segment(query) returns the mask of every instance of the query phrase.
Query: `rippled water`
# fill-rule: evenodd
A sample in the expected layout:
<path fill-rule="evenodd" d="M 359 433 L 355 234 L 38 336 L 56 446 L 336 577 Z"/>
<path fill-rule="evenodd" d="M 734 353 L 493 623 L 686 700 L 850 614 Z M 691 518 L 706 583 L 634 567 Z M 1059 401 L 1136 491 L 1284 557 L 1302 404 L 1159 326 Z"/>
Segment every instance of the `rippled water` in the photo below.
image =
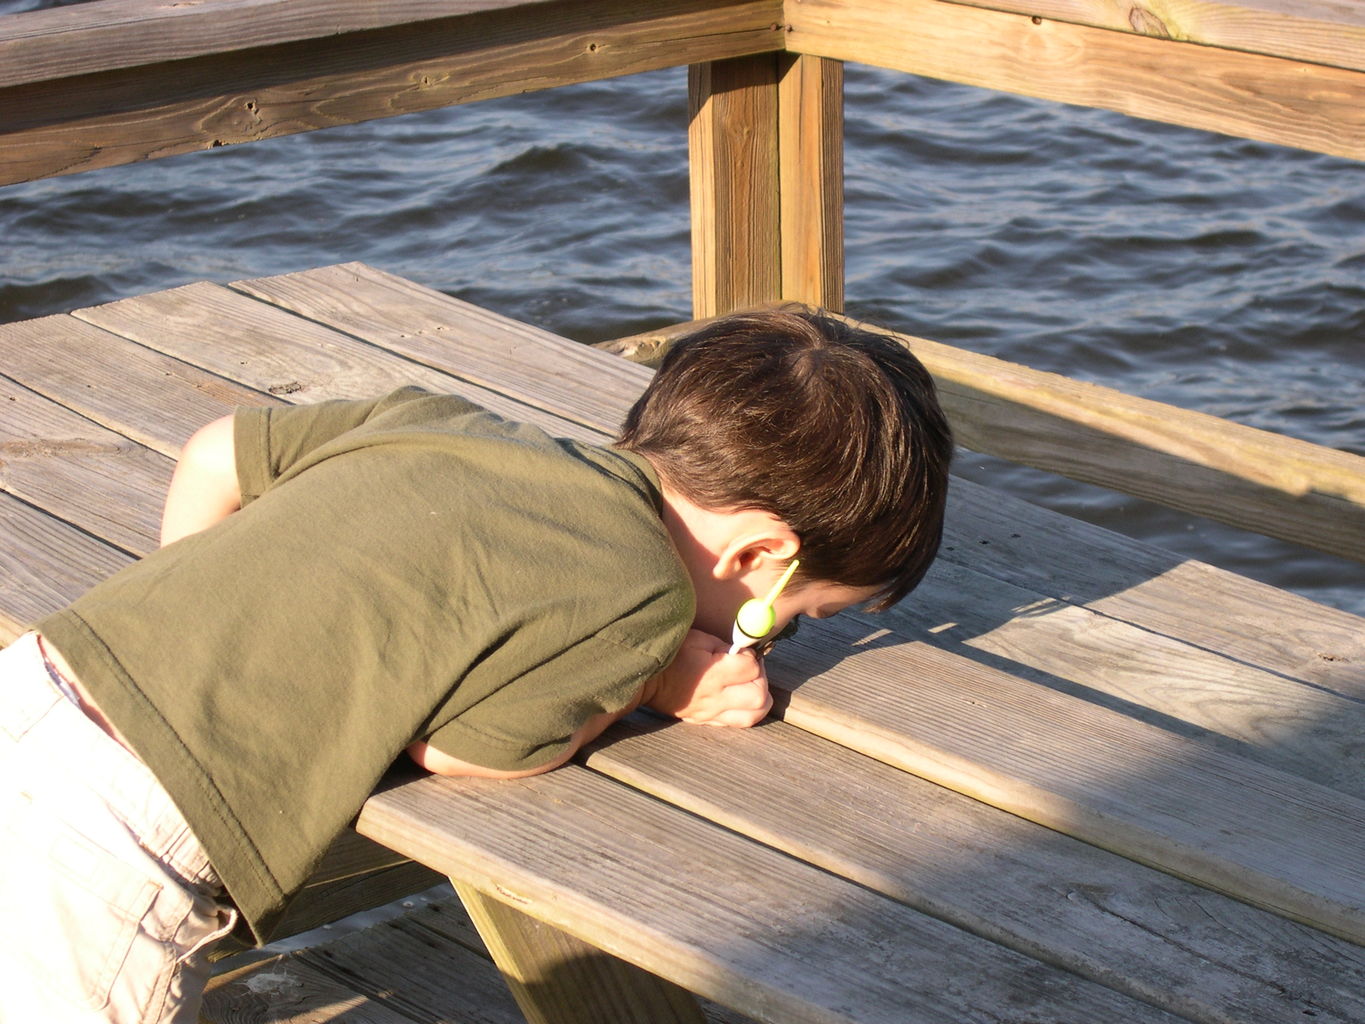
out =
<path fill-rule="evenodd" d="M 1365 166 L 1347 161 L 850 65 L 847 76 L 848 311 L 890 327 L 1365 455 Z M 688 318 L 689 295 L 685 71 L 675 69 L 0 189 L 0 323 L 205 279 L 222 282 L 358 259 L 585 342 L 613 338 Z M 1365 614 L 1365 568 L 968 453 L 959 471 L 1060 510 Z M 51 5 L 0 0 L 0 14 Z"/>

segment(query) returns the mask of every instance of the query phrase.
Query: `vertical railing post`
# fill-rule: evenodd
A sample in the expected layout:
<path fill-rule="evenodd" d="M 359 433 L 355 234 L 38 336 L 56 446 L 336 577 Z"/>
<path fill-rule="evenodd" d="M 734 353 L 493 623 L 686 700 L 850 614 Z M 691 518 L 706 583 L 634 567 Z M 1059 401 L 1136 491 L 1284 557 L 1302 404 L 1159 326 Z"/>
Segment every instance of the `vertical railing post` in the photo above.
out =
<path fill-rule="evenodd" d="M 782 297 L 842 312 L 844 302 L 843 131 L 843 62 L 797 54 L 785 54 L 780 57 L 778 122 Z"/>
<path fill-rule="evenodd" d="M 690 148 L 694 317 L 718 315 L 740 307 L 785 299 L 841 310 L 843 302 L 842 65 L 836 61 L 798 55 L 770 53 L 694 66 L 689 71 Z"/>

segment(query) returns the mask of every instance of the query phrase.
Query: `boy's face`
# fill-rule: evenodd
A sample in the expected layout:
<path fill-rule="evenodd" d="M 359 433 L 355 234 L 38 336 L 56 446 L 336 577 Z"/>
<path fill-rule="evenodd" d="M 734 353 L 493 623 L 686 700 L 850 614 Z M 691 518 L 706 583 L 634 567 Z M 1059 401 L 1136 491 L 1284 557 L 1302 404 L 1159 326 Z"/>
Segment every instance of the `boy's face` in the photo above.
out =
<path fill-rule="evenodd" d="M 813 618 L 827 618 L 848 608 L 869 603 L 879 594 L 881 588 L 875 586 L 859 587 L 824 581 L 810 581 L 781 595 L 775 605 L 778 620 L 774 631 L 779 631 L 798 615 Z"/>

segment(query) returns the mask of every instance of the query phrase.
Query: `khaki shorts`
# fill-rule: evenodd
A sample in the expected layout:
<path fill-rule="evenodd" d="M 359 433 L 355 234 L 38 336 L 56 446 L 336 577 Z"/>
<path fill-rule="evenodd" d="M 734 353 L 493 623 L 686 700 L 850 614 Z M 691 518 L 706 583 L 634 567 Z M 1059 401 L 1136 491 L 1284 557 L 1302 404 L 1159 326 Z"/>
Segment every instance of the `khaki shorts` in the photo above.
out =
<path fill-rule="evenodd" d="M 76 704 L 63 695 L 44 660 L 36 636 L 30 632 L 0 652 L 0 980 L 0 1024 L 61 1024 L 195 1022 L 208 974 L 207 950 L 235 924 L 235 912 L 219 902 L 222 889 L 195 836 L 147 767 L 93 723 Z"/>

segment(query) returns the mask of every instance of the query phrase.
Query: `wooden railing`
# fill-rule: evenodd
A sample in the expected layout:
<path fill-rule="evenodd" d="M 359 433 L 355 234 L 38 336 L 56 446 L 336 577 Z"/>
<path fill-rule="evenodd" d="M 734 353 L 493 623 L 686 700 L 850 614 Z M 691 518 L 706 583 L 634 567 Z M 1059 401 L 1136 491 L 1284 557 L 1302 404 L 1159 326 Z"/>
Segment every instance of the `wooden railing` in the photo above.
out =
<path fill-rule="evenodd" d="M 842 61 L 858 62 L 1365 160 L 1365 4 L 1318 0 L 1191 0 L 1116 4 L 1108 0 L 476 0 L 183 0 L 106 0 L 0 19 L 0 185 L 664 67 L 689 64 L 694 310 L 699 318 L 758 303 L 795 300 L 839 310 L 843 308 Z M 943 385 L 958 436 L 971 447 L 1365 562 L 1365 459 L 911 339 Z"/>

